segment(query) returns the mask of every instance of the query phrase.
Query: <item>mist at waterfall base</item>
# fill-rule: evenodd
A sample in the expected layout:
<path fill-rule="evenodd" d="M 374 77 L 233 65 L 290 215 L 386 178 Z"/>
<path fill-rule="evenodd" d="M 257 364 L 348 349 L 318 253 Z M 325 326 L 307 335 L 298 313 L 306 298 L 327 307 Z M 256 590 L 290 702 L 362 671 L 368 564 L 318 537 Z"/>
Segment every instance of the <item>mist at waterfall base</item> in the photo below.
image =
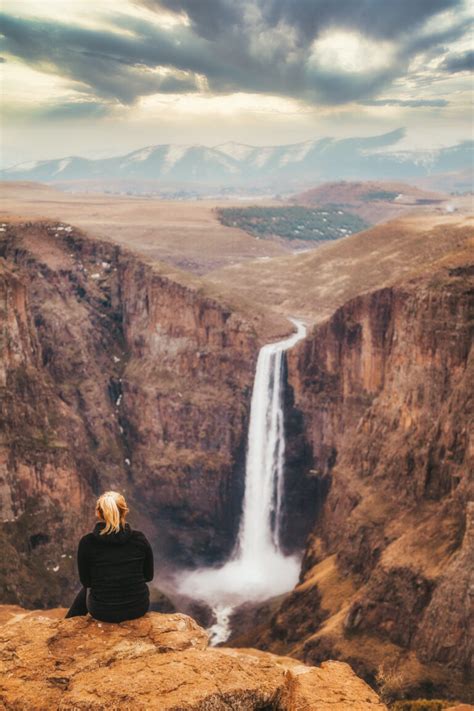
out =
<path fill-rule="evenodd" d="M 209 567 L 182 573 L 176 581 L 178 592 L 206 603 L 212 608 L 216 621 L 208 630 L 212 644 L 225 641 L 230 634 L 230 617 L 234 609 L 245 602 L 258 602 L 291 590 L 298 581 L 301 559 L 297 555 L 285 556 L 280 547 L 280 527 L 283 504 L 285 448 L 284 413 L 284 353 L 306 335 L 306 328 L 301 322 L 291 319 L 297 331 L 285 340 L 265 345 L 259 352 L 252 394 L 247 447 L 243 509 L 236 546 L 228 561 L 223 566 L 216 568 Z"/>

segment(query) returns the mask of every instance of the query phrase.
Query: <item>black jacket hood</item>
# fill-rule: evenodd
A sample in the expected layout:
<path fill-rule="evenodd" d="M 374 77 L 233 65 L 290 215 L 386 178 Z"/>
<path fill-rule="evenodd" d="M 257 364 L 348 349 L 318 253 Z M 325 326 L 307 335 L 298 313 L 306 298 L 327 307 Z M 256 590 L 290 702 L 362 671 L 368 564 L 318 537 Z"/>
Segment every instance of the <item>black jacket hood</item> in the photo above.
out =
<path fill-rule="evenodd" d="M 105 522 L 98 522 L 93 529 L 93 534 L 94 538 L 102 543 L 110 545 L 120 545 L 126 543 L 130 538 L 132 534 L 132 530 L 128 523 L 125 526 L 120 528 L 120 532 L 116 533 L 114 532 L 101 535 L 101 532 L 105 526 Z"/>

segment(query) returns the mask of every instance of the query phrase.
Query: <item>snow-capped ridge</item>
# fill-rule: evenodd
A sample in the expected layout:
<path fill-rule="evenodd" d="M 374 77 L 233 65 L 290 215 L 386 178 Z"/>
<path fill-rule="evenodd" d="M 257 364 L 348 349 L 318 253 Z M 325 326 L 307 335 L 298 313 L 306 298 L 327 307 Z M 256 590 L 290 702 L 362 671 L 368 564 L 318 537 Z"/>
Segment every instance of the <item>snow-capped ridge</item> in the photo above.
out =
<path fill-rule="evenodd" d="M 225 142 L 214 147 L 214 150 L 218 151 L 238 161 L 246 159 L 252 152 L 256 150 L 256 147 L 245 144 L 241 144 L 233 141 Z"/>
<path fill-rule="evenodd" d="M 21 163 L 17 164 L 7 169 L 7 171 L 13 173 L 26 171 L 33 170 L 43 163 L 48 161 L 28 161 Z"/>
<path fill-rule="evenodd" d="M 125 162 L 133 163 L 131 162 L 141 162 L 146 160 L 160 147 L 156 146 L 149 146 L 142 149 L 135 151 L 127 156 Z"/>
<path fill-rule="evenodd" d="M 474 142 L 466 141 L 444 148 L 422 151 L 394 150 L 394 146 L 404 134 L 401 128 L 381 135 L 349 138 L 322 137 L 287 145 L 256 146 L 230 141 L 212 147 L 196 144 L 164 144 L 150 145 L 119 156 L 100 159 L 91 159 L 71 156 L 49 160 L 39 160 L 20 163 L 2 171 L 1 178 L 8 180 L 36 180 L 42 182 L 135 180 L 223 185 L 243 185 L 250 181 L 278 181 L 283 189 L 298 182 L 353 179 L 357 175 L 366 179 L 380 179 L 389 176 L 395 180 L 424 175 L 470 169 Z"/>

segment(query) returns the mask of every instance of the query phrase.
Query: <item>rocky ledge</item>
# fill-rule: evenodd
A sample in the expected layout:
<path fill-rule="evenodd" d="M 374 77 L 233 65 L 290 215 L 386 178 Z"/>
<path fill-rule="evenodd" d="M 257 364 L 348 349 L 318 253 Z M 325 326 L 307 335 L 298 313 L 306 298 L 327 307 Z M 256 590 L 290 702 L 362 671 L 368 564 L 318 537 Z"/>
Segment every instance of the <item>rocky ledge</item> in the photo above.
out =
<path fill-rule="evenodd" d="M 162 711 L 254 711 L 336 711 L 381 710 L 386 708 L 367 684 L 357 677 L 347 663 L 328 661 L 317 667 L 307 666 L 293 659 L 251 649 L 209 648 L 207 633 L 191 618 L 183 614 L 166 614 L 150 613 L 140 619 L 119 624 L 100 623 L 90 617 L 63 619 L 64 610 L 28 612 L 16 606 L 5 606 L 0 609 L 0 701 L 6 709 L 37 711 L 56 709 L 81 711 L 158 709 Z"/>

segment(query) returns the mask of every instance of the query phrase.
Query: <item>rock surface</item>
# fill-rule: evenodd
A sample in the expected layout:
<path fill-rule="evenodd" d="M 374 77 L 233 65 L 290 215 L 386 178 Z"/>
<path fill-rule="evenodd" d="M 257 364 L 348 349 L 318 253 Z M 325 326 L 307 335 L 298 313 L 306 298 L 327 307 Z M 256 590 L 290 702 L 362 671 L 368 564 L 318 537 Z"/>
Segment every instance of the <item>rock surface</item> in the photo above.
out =
<path fill-rule="evenodd" d="M 0 608 L 0 673 L 1 700 L 6 710 L 27 711 L 73 710 L 102 711 L 112 708 L 121 711 L 153 709 L 157 711 L 255 711 L 264 709 L 276 711 L 381 711 L 386 708 L 368 685 L 356 676 L 346 663 L 326 662 L 320 667 L 309 667 L 295 660 L 251 649 L 208 648 L 208 635 L 189 617 L 183 614 L 163 615 L 151 613 L 140 619 L 119 624 L 100 623 L 89 617 L 61 620 L 55 611 L 27 613 L 20 608 Z"/>

